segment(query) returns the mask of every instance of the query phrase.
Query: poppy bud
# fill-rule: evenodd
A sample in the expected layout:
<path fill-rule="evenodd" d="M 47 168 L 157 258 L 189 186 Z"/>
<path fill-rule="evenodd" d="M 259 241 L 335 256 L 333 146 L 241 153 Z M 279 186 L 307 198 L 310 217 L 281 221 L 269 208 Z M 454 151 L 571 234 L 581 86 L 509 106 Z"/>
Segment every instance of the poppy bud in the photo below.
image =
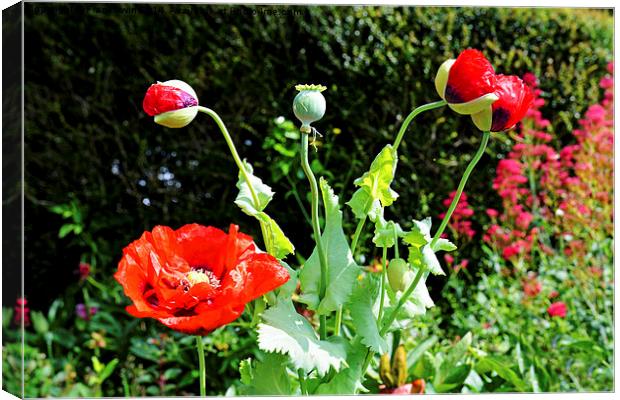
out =
<path fill-rule="evenodd" d="M 324 116 L 326 108 L 326 102 L 324 96 L 320 93 L 326 89 L 326 87 L 321 85 L 296 85 L 295 87 L 299 92 L 296 96 L 293 103 L 293 110 L 295 115 L 302 123 L 300 130 L 305 133 L 310 133 L 311 129 L 310 124 L 321 119 Z"/>
<path fill-rule="evenodd" d="M 379 373 L 382 381 L 387 387 L 391 387 L 395 386 L 395 382 L 390 365 L 390 356 L 387 352 L 380 357 L 380 364 Z"/>
<path fill-rule="evenodd" d="M 397 258 L 390 261 L 388 265 L 387 271 L 388 279 L 390 286 L 394 291 L 403 291 L 407 289 L 406 281 L 407 279 L 405 278 L 409 269 L 408 263 L 403 259 Z"/>
<path fill-rule="evenodd" d="M 405 385 L 408 373 L 407 364 L 407 356 L 406 351 L 403 345 L 398 346 L 394 355 L 392 370 L 394 375 L 396 376 L 396 385 L 400 386 Z"/>
<path fill-rule="evenodd" d="M 171 128 L 180 128 L 186 126 L 196 117 L 198 110 L 198 98 L 193 88 L 183 81 L 177 80 L 170 80 L 165 82 L 159 82 L 151 85 L 147 91 L 143 101 L 143 110 L 150 116 L 155 116 L 154 121 L 159 124 Z"/>

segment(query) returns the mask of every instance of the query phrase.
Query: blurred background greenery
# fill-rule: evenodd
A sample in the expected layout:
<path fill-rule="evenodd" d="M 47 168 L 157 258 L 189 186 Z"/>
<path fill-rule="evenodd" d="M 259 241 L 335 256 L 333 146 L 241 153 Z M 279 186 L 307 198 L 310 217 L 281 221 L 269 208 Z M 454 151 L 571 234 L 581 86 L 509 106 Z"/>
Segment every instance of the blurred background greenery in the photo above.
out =
<path fill-rule="evenodd" d="M 328 177 L 343 201 L 351 195 L 354 179 L 367 169 L 377 151 L 394 137 L 404 117 L 416 106 L 439 99 L 432 84 L 438 65 L 469 47 L 481 49 L 500 73 L 521 75 L 530 71 L 539 77 L 546 103 L 542 111 L 552 121 L 555 145 L 571 141 L 574 125 L 589 106 L 602 96 L 598 83 L 612 57 L 613 21 L 612 10 L 521 8 L 354 7 L 103 4 L 98 5 L 30 3 L 25 4 L 25 92 L 26 296 L 32 309 L 47 310 L 54 299 L 75 291 L 79 261 L 90 263 L 96 276 L 108 284 L 125 245 L 159 223 L 176 228 L 188 222 L 225 227 L 232 221 L 258 239 L 258 227 L 234 205 L 236 172 L 218 129 L 208 118 L 199 117 L 185 129 L 173 130 L 158 126 L 142 111 L 141 104 L 146 88 L 157 80 L 182 79 L 195 88 L 201 104 L 218 111 L 229 128 L 241 154 L 253 164 L 256 173 L 275 189 L 276 196 L 269 210 L 303 257 L 310 255 L 310 225 L 299 223 L 308 204 L 303 176 L 296 165 L 297 149 L 291 108 L 297 82 L 326 84 L 327 114 L 316 126 L 322 134 L 313 166 L 316 173 Z M 416 119 L 402 146 L 395 189 L 401 196 L 389 211 L 405 221 L 430 215 L 435 218 L 444 210 L 441 202 L 455 187 L 463 169 L 477 147 L 480 136 L 468 118 L 439 109 Z M 490 186 L 498 160 L 511 148 L 505 140 L 494 140 L 467 187 L 469 202 L 484 223 L 483 210 L 502 203 Z M 468 246 L 463 250 L 472 261 L 482 257 L 478 246 Z M 118 328 L 119 349 L 130 347 L 125 330 Z M 18 292 L 5 289 L 4 304 L 13 304 Z M 71 313 L 77 300 L 67 295 L 62 306 Z M 211 383 L 214 394 L 229 385 L 227 380 Z M 118 292 L 109 295 L 111 303 L 122 302 Z M 436 303 L 442 307 L 441 293 L 432 291 Z M 163 337 L 152 352 L 169 345 Z M 218 353 L 227 340 L 214 339 Z M 122 309 L 109 311 L 123 318 Z M 440 287 L 445 283 L 439 280 L 430 284 Z M 345 226 L 350 235 L 355 227 Z M 374 254 L 366 254 L 367 264 Z"/>

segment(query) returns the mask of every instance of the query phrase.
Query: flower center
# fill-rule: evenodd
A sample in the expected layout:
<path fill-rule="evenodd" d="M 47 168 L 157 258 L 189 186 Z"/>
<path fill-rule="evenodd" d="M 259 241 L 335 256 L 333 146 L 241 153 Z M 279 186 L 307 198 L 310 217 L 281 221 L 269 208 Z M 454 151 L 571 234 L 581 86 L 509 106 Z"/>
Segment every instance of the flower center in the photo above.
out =
<path fill-rule="evenodd" d="M 185 279 L 181 282 L 186 292 L 193 286 L 200 283 L 209 283 L 212 287 L 217 288 L 220 284 L 220 280 L 210 270 L 203 268 L 193 268 L 185 275 Z"/>

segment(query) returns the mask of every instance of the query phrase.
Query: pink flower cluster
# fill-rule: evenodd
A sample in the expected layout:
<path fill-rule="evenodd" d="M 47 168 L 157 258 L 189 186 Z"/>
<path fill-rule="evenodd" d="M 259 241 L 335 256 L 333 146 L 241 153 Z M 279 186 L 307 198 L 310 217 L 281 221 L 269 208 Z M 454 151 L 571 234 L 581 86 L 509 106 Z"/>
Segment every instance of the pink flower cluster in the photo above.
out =
<path fill-rule="evenodd" d="M 544 104 L 536 77 L 528 72 L 522 79 L 533 88 L 535 99 L 522 124 L 521 132 L 514 135 L 516 142 L 509 154 L 498 163 L 493 187 L 502 199 L 503 209 L 501 213 L 492 209 L 486 211 L 493 221 L 482 238 L 500 251 L 506 260 L 514 260 L 522 257 L 527 258 L 533 245 L 538 245 L 545 253 L 553 251 L 537 242 L 538 229 L 535 225 L 534 216 L 536 214 L 548 221 L 550 226 L 558 227 L 556 232 L 547 232 L 560 237 L 570 232 L 571 238 L 565 250 L 567 254 L 581 254 L 586 250 L 581 238 L 574 238 L 577 226 L 599 229 L 601 224 L 607 224 L 603 229 L 611 233 L 612 229 L 613 157 L 613 77 L 607 76 L 601 82 L 601 87 L 606 90 L 604 100 L 588 109 L 578 128 L 573 133 L 577 141 L 556 151 L 550 144 L 553 138 L 549 131 L 551 122 L 543 117 L 540 109 Z M 614 67 L 611 63 L 607 69 L 611 73 Z"/>
<path fill-rule="evenodd" d="M 465 192 L 463 192 L 450 219 L 449 226 L 455 236 L 460 236 L 464 235 L 470 239 L 472 239 L 476 233 L 472 226 L 472 221 L 469 219 L 474 215 L 474 210 L 470 206 L 468 202 L 468 198 Z M 448 198 L 444 199 L 442 203 L 447 209 L 453 201 L 456 191 L 454 191 L 449 194 Z M 444 218 L 445 213 L 439 215 L 440 220 Z"/>

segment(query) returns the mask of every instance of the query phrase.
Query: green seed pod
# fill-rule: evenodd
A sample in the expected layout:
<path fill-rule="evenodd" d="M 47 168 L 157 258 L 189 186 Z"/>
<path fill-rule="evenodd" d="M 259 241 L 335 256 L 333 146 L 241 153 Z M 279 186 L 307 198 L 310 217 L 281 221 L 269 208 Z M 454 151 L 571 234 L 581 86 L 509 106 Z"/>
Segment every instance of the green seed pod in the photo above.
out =
<path fill-rule="evenodd" d="M 399 345 L 397 349 L 394 356 L 392 370 L 393 374 L 396 378 L 396 386 L 400 387 L 406 383 L 407 378 L 408 374 L 406 357 L 407 357 L 405 349 L 403 345 Z"/>
<path fill-rule="evenodd" d="M 391 260 L 388 264 L 387 271 L 388 281 L 392 290 L 397 291 L 404 291 L 407 287 L 404 283 L 404 278 L 409 269 L 408 263 L 404 259 L 400 258 L 396 258 Z"/>
<path fill-rule="evenodd" d="M 380 365 L 379 374 L 382 381 L 388 388 L 395 386 L 395 382 L 392 373 L 390 363 L 390 357 L 388 353 L 384 353 L 380 358 Z"/>
<path fill-rule="evenodd" d="M 312 129 L 310 124 L 321 119 L 324 115 L 326 110 L 326 102 L 324 96 L 320 93 L 326 89 L 326 87 L 321 85 L 297 85 L 296 88 L 299 92 L 295 98 L 293 104 L 293 110 L 295 115 L 302 123 L 300 130 L 305 133 L 310 133 Z"/>

